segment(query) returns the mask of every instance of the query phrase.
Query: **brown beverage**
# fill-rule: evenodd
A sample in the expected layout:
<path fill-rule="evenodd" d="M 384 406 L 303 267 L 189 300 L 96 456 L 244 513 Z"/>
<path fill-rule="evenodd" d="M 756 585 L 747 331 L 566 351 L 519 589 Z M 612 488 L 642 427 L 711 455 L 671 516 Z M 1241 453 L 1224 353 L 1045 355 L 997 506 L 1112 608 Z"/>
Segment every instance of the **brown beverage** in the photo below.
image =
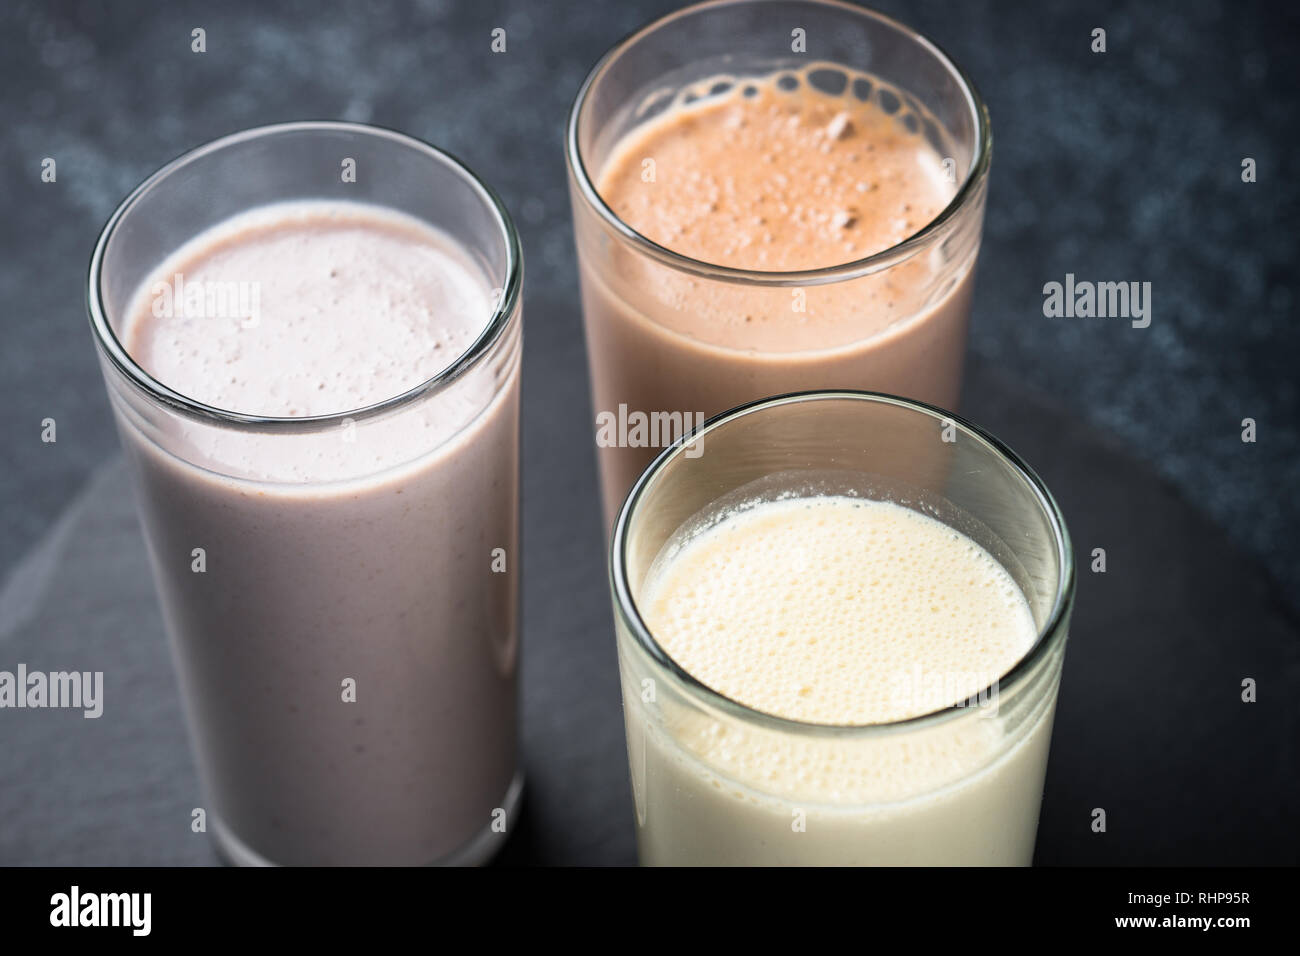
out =
<path fill-rule="evenodd" d="M 905 100 L 877 80 L 818 63 L 805 70 L 745 79 L 715 77 L 684 87 L 668 107 L 623 133 L 593 172 L 595 191 L 613 216 L 652 246 L 611 238 L 575 189 L 577 239 L 595 413 L 684 412 L 693 421 L 767 395 L 815 388 L 850 387 L 901 394 L 946 407 L 957 405 L 983 198 L 974 225 L 941 247 L 921 245 L 884 268 L 825 272 L 899 247 L 943 214 L 958 192 L 953 162 L 926 133 L 923 114 L 901 105 Z M 657 448 L 613 445 L 597 438 L 607 521 Z M 844 79 L 843 89 L 829 93 L 814 81 L 828 72 Z"/>

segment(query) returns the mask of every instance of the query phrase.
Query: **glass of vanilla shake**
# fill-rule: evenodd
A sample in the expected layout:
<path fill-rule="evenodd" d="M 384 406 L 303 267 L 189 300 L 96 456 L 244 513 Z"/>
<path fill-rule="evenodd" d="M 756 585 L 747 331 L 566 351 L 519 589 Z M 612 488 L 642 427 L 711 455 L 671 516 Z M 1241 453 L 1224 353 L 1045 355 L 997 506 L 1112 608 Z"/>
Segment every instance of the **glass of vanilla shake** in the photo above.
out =
<path fill-rule="evenodd" d="M 640 860 L 649 865 L 1028 865 L 1032 858 L 1076 574 L 1064 519 L 1044 484 L 1011 450 L 977 427 L 933 406 L 875 393 L 824 390 L 769 398 L 728 412 L 664 452 L 636 483 L 614 524 L 611 577 Z"/>
<path fill-rule="evenodd" d="M 885 16 L 836 0 L 719 0 L 683 9 L 643 28 L 610 50 L 593 68 L 570 110 L 566 150 L 595 418 L 594 428 L 607 526 L 637 475 L 681 431 L 729 408 L 770 395 L 816 388 L 869 389 L 912 397 L 951 409 L 958 403 L 992 147 L 988 112 L 968 76 L 929 40 Z"/>

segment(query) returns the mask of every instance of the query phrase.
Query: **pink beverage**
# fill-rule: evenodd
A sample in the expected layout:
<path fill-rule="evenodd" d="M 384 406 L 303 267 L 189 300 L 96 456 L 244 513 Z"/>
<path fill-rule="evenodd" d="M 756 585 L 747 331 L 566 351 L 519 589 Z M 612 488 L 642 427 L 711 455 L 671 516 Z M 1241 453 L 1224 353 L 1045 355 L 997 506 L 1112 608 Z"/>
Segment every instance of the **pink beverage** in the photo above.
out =
<path fill-rule="evenodd" d="M 246 208 L 208 225 L 154 264 L 130 267 L 139 278 L 109 320 L 105 369 L 137 495 L 206 797 L 206 819 L 225 857 L 243 864 L 412 864 L 483 861 L 505 840 L 520 789 L 516 742 L 519 338 L 517 254 L 508 222 L 493 204 L 479 215 L 501 223 L 506 275 L 482 252 L 430 214 L 410 215 L 388 204 L 295 196 Z M 372 171 L 395 148 L 447 172 L 469 175 L 424 145 L 394 135 L 370 159 Z M 315 138 L 380 136 L 360 126 L 272 127 L 243 136 Z M 104 286 L 114 286 L 113 239 L 96 256 Z M 463 202 L 490 197 L 476 181 L 463 178 Z M 129 199 L 105 235 L 134 211 Z M 355 154 L 356 140 L 336 144 Z"/>
<path fill-rule="evenodd" d="M 688 8 L 649 26 L 610 52 L 592 72 L 571 116 L 569 157 L 594 413 L 621 418 L 678 413 L 694 423 L 765 395 L 837 387 L 883 391 L 951 408 L 958 402 L 982 217 L 988 157 L 986 114 L 949 62 L 913 33 L 871 12 L 839 5 L 746 0 Z M 597 431 L 598 457 L 607 522 L 664 441 L 612 441 Z M 790 56 L 789 37 L 794 28 L 845 44 L 843 56 Z M 892 68 L 877 74 L 863 49 Z"/>

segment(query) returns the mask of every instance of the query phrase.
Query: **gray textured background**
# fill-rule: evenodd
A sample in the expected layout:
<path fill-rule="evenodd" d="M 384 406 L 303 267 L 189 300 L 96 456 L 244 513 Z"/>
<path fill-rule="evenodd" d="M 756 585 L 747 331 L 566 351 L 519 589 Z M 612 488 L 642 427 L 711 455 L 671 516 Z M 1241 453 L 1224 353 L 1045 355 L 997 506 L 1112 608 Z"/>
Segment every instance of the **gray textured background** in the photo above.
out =
<path fill-rule="evenodd" d="M 932 36 L 975 76 L 994 117 L 995 159 L 971 344 L 974 363 L 964 411 L 1011 440 L 1057 489 L 1081 547 L 1095 540 L 1129 558 L 1102 581 L 1084 580 L 1039 844 L 1040 862 L 1244 862 L 1295 858 L 1295 770 L 1296 612 L 1300 607 L 1300 402 L 1297 394 L 1295 102 L 1298 20 L 1293 4 L 1188 2 L 1139 5 L 882 2 L 877 5 Z M 341 118 L 393 126 L 452 150 L 496 187 L 520 224 L 527 261 L 525 391 L 525 700 L 532 822 L 509 851 L 519 861 L 622 862 L 631 856 L 618 703 L 601 569 L 588 401 L 561 142 L 564 113 L 586 70 L 613 41 L 674 3 L 508 3 L 6 3 L 0 13 L 0 159 L 7 180 L 0 229 L 0 300 L 5 308 L 0 370 L 0 578 L 17 570 L 0 595 L 0 665 L 63 666 L 76 653 L 117 667 L 111 699 L 132 701 L 132 721 L 76 734 L 56 721 L 0 715 L 0 862 L 207 862 L 211 852 L 159 822 L 197 804 L 139 544 L 113 457 L 117 450 L 82 304 L 85 264 L 100 224 L 138 180 L 181 151 L 235 129 L 288 119 Z M 1069 272 L 1088 279 L 1152 281 L 1155 318 L 1146 331 L 1116 321 L 1043 318 L 1041 286 Z M 1098 804 L 1098 786 L 1141 817 L 1144 831 L 1089 845 L 1074 835 L 1074 813 Z M 1274 683 L 1251 719 L 1205 704 L 1246 673 Z M 1092 27 L 1108 29 L 1109 52 L 1088 52 Z M 508 29 L 508 53 L 489 52 L 490 30 Z M 1259 183 L 1240 182 L 1242 157 L 1258 160 Z M 192 27 L 207 29 L 208 53 L 189 52 Z M 58 183 L 39 182 L 44 156 L 58 159 Z M 58 444 L 38 441 L 44 417 L 58 420 Z M 1259 443 L 1240 442 L 1240 420 L 1258 420 Z M 1208 832 L 1196 820 L 1205 812 L 1233 818 Z M 1112 674 L 1115 653 L 1132 666 Z M 1063 764 L 1063 734 L 1076 757 Z"/>
<path fill-rule="evenodd" d="M 975 76 L 994 117 L 995 157 L 971 348 L 1135 448 L 1260 559 L 1300 609 L 1300 399 L 1295 364 L 1300 348 L 1294 281 L 1300 214 L 1293 89 L 1300 71 L 1296 5 L 1189 1 L 1137 5 L 1037 3 L 879 3 L 939 42 Z M 5 303 L 5 346 L 0 358 L 0 415 L 7 466 L 0 474 L 0 570 L 12 566 L 114 445 L 82 306 L 84 269 L 94 237 L 116 203 L 142 178 L 179 152 L 238 128 L 298 118 L 342 118 L 390 125 L 450 149 L 496 187 L 520 224 L 528 261 L 528 315 L 547 317 L 528 328 L 532 393 L 570 387 L 574 402 L 586 401 L 561 135 L 566 110 L 586 71 L 613 40 L 676 4 L 661 2 L 368 2 L 362 3 L 6 3 L 0 16 L 1 165 L 7 174 L 0 248 L 0 302 Z M 1152 281 L 1156 303 L 1151 327 L 1042 317 L 1042 285 L 1071 272 L 1082 278 Z M 36 444 L 42 417 L 59 421 L 58 448 Z M 1108 29 L 1109 52 L 1089 53 L 1089 32 L 1097 24 Z M 1244 447 L 1238 433 L 1244 416 L 1258 420 L 1260 441 Z M 40 160 L 49 155 L 59 162 L 58 184 L 39 182 Z M 208 53 L 189 52 L 189 31 L 200 24 L 208 31 Z M 508 53 L 489 52 L 490 30 L 507 28 Z M 1242 156 L 1258 160 L 1259 183 L 1239 179 Z"/>

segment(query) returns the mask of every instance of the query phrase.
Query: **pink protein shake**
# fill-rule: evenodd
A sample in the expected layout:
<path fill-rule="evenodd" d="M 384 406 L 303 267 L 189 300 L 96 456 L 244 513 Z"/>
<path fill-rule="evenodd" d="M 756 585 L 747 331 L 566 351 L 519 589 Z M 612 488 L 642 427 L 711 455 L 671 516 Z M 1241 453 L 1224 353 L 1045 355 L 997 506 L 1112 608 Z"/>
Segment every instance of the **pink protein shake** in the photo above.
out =
<path fill-rule="evenodd" d="M 224 854 L 239 862 L 294 864 L 415 864 L 482 859 L 499 843 L 520 784 L 516 775 L 518 326 L 507 361 L 465 373 L 429 401 L 294 434 L 214 427 L 179 416 L 152 423 L 113 390 L 123 441 L 134 470 L 143 519 L 207 800 L 207 820 Z M 118 336 L 129 355 L 158 382 L 198 402 L 241 415 L 288 418 L 334 415 L 393 399 L 433 378 L 470 350 L 494 314 L 496 293 L 480 265 L 449 236 L 418 219 L 378 206 L 346 201 L 298 201 L 259 206 L 202 232 L 159 265 L 130 299 Z"/>

